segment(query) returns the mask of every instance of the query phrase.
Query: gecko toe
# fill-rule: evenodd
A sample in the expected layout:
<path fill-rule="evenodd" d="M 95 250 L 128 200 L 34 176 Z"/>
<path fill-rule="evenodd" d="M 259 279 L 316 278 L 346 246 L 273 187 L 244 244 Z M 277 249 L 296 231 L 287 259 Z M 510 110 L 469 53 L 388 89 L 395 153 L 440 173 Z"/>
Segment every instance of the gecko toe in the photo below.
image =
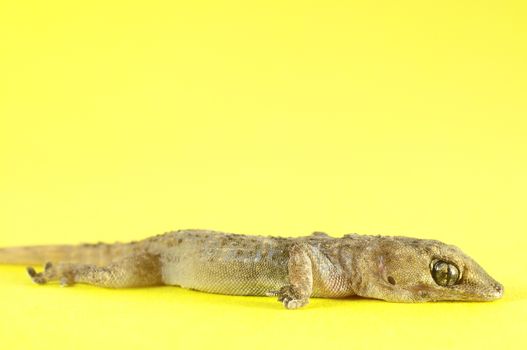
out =
<path fill-rule="evenodd" d="M 32 278 L 37 275 L 37 273 L 33 267 L 27 267 L 26 269 L 29 276 Z"/>
<path fill-rule="evenodd" d="M 280 291 L 276 290 L 272 290 L 274 291 L 269 291 L 265 293 L 266 296 L 271 297 L 278 296 L 280 293 Z"/>
<path fill-rule="evenodd" d="M 288 309 L 297 309 L 304 306 L 308 304 L 308 300 L 300 299 L 285 299 L 283 302 L 284 306 Z"/>
<path fill-rule="evenodd" d="M 285 308 L 290 309 L 296 309 L 306 305 L 309 303 L 309 298 L 304 298 L 296 293 L 293 286 L 287 285 L 276 291 L 270 291 L 265 294 L 271 296 L 278 296 L 277 300 L 283 304 Z"/>
<path fill-rule="evenodd" d="M 73 285 L 73 283 L 72 278 L 71 278 L 68 276 L 62 276 L 59 281 L 61 287 L 68 287 Z"/>

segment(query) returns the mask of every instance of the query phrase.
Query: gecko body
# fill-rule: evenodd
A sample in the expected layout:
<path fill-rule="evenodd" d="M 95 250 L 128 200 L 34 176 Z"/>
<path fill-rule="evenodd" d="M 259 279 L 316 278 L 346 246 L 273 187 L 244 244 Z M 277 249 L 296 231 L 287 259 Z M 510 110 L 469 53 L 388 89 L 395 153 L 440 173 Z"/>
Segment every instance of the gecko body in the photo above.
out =
<path fill-rule="evenodd" d="M 318 232 L 306 237 L 289 238 L 230 234 L 204 230 L 180 230 L 129 243 L 69 245 L 0 248 L 0 263 L 34 264 L 47 263 L 41 273 L 29 266 L 28 272 L 34 282 L 41 284 L 57 280 L 63 285 L 83 283 L 112 288 L 141 287 L 160 285 L 174 285 L 205 292 L 234 295 L 258 295 L 277 296 L 287 309 L 296 309 L 309 303 L 309 297 L 338 298 L 357 296 L 399 302 L 417 302 L 447 300 L 487 301 L 499 298 L 504 294 L 502 285 L 489 276 L 477 263 L 456 247 L 438 241 L 394 236 L 373 236 L 352 234 L 337 238 Z"/>

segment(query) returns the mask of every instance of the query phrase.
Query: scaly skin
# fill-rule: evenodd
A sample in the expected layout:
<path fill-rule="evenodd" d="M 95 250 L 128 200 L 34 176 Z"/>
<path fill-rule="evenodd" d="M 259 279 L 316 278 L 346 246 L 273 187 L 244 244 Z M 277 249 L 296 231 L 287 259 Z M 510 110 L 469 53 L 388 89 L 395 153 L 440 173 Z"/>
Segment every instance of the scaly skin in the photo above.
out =
<path fill-rule="evenodd" d="M 258 295 L 277 296 L 287 309 L 292 309 L 307 305 L 310 297 L 341 298 L 354 295 L 396 302 L 416 302 L 448 300 L 488 301 L 502 297 L 503 287 L 493 279 L 473 260 L 456 247 L 437 241 L 403 237 L 350 235 L 334 238 L 322 233 L 315 233 L 308 237 L 288 238 L 239 235 L 200 230 L 181 230 L 126 244 L 104 244 L 69 246 L 41 246 L 0 249 L 0 263 L 47 263 L 43 272 L 38 273 L 31 267 L 27 269 L 33 281 L 40 284 L 58 280 L 63 285 L 83 283 L 112 288 L 140 287 L 159 285 L 174 285 L 206 292 L 235 295 Z"/>

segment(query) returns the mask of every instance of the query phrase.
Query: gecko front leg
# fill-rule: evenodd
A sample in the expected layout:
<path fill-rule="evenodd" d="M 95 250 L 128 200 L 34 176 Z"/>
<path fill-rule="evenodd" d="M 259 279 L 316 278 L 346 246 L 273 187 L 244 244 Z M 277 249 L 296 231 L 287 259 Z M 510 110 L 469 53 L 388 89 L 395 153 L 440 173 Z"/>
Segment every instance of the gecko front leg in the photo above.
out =
<path fill-rule="evenodd" d="M 282 302 L 287 309 L 295 309 L 307 305 L 313 290 L 313 282 L 312 261 L 310 257 L 310 247 L 306 244 L 295 244 L 289 249 L 288 272 L 289 285 L 284 286 L 280 290 L 267 293 L 270 296 L 278 296 L 278 301 Z"/>

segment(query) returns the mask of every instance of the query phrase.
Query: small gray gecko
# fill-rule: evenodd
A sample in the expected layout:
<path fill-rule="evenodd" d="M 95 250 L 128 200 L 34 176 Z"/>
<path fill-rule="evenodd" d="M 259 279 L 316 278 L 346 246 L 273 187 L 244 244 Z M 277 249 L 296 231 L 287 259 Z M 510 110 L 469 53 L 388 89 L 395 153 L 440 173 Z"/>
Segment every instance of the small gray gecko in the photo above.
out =
<path fill-rule="evenodd" d="M 0 248 L 0 263 L 15 264 L 45 264 L 43 272 L 36 272 L 34 268 L 28 266 L 27 271 L 34 282 L 41 284 L 58 280 L 64 287 L 78 282 L 111 288 L 141 287 L 161 285 L 175 285 L 204 292 L 237 295 L 277 296 L 287 309 L 295 309 L 307 305 L 310 297 L 339 298 L 354 296 L 381 299 L 393 302 L 418 302 L 447 300 L 488 301 L 502 298 L 503 286 L 491 277 L 473 260 L 456 247 L 439 241 L 395 236 L 377 236 L 348 234 L 336 239 L 318 231 L 307 237 L 290 238 L 255 236 L 223 233 L 205 230 L 180 230 L 129 243 L 66 245 Z"/>

